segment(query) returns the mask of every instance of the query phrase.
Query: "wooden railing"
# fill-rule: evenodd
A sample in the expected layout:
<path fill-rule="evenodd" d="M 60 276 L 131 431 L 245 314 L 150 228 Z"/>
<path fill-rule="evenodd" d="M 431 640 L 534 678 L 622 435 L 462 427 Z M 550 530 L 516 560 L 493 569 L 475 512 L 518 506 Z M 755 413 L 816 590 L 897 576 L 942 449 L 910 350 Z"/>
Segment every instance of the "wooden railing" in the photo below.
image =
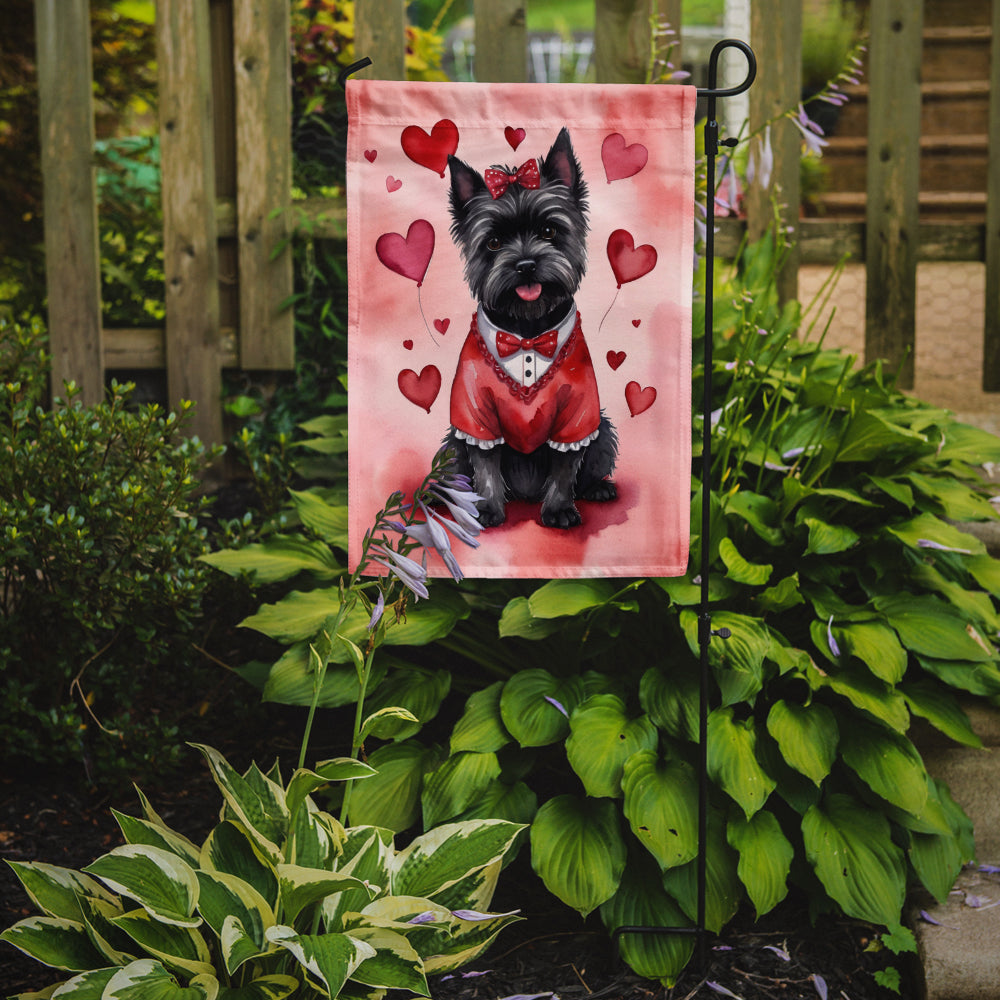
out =
<path fill-rule="evenodd" d="M 165 329 L 109 330 L 101 326 L 87 0 L 36 0 L 50 328 L 54 387 L 75 379 L 87 402 L 101 398 L 107 369 L 166 368 L 169 402 L 189 397 L 198 403 L 195 431 L 206 441 L 222 441 L 221 369 L 276 370 L 293 366 L 293 316 L 281 307 L 292 291 L 291 255 L 284 246 L 296 214 L 311 217 L 313 236 L 343 239 L 343 201 L 310 201 L 287 213 L 291 200 L 289 0 L 157 0 L 157 16 L 166 289 Z M 789 121 L 774 126 L 775 169 L 767 188 L 748 191 L 746 220 L 724 220 L 715 246 L 721 255 L 732 254 L 745 229 L 758 236 L 773 217 L 772 200 L 780 202 L 798 241 L 780 282 L 783 295 L 794 296 L 799 263 L 836 261 L 848 253 L 867 269 L 866 355 L 897 363 L 909 352 L 902 381 L 912 383 L 917 261 L 985 261 L 987 270 L 983 377 L 986 390 L 1000 390 L 1000 169 L 1000 0 L 993 0 L 989 146 L 991 161 L 985 223 L 921 222 L 918 215 L 921 4 L 915 0 L 871 0 L 868 93 L 869 121 L 866 219 L 854 222 L 798 219 L 800 135 Z M 760 72 L 750 95 L 750 130 L 799 103 L 802 0 L 753 0 L 751 32 Z M 598 83 L 641 82 L 647 78 L 652 0 L 595 0 L 594 63 Z M 480 81 L 511 82 L 527 78 L 525 4 L 531 0 L 475 0 L 476 75 Z M 357 0 L 355 51 L 374 60 L 364 75 L 395 80 L 404 77 L 405 0 Z M 680 26 L 681 0 L 659 0 L 659 15 Z"/>

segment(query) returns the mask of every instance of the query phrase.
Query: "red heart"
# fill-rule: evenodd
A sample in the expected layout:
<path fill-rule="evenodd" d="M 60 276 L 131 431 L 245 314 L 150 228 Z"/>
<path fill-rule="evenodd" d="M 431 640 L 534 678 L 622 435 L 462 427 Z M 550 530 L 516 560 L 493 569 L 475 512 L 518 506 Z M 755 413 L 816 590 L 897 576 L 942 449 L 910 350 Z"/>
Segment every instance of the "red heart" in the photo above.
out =
<path fill-rule="evenodd" d="M 368 162 L 373 163 L 377 156 L 377 149 L 368 149 L 363 152 L 365 157 Z"/>
<path fill-rule="evenodd" d="M 413 339 L 405 339 L 403 343 L 404 348 L 409 351 L 413 349 Z"/>
<path fill-rule="evenodd" d="M 450 321 L 449 317 L 444 319 L 434 319 L 434 325 L 438 332 L 444 335 L 450 325 Z"/>
<path fill-rule="evenodd" d="M 413 125 L 404 128 L 401 135 L 401 145 L 406 156 L 415 162 L 438 173 L 443 178 L 449 155 L 456 151 L 459 139 L 458 129 L 452 121 L 445 119 L 436 122 L 429 134 L 420 127 Z"/>
<path fill-rule="evenodd" d="M 626 230 L 621 229 L 613 231 L 608 240 L 607 254 L 619 288 L 624 283 L 629 282 L 643 276 L 653 269 L 657 261 L 657 251 L 650 245 L 634 246 L 633 236 Z"/>
<path fill-rule="evenodd" d="M 651 407 L 655 401 L 657 393 L 655 387 L 651 386 L 641 390 L 640 384 L 634 380 L 627 384 L 625 391 L 625 398 L 632 417 L 636 416 Z"/>
<path fill-rule="evenodd" d="M 386 185 L 387 191 L 391 193 L 399 189 L 402 185 L 402 181 L 390 175 L 386 177 Z"/>
<path fill-rule="evenodd" d="M 632 322 L 633 327 L 637 328 L 640 326 L 641 320 L 642 319 L 634 319 L 630 322 Z"/>
<path fill-rule="evenodd" d="M 405 398 L 429 412 L 440 390 L 441 384 L 441 373 L 435 365 L 427 365 L 421 371 L 419 375 L 412 370 L 407 369 L 400 372 L 397 379 L 399 388 Z"/>
<path fill-rule="evenodd" d="M 609 350 L 606 356 L 608 364 L 612 370 L 617 370 L 624 362 L 627 356 L 624 351 L 617 351 Z"/>
<path fill-rule="evenodd" d="M 406 238 L 396 233 L 387 233 L 379 237 L 376 242 L 376 254 L 379 260 L 392 271 L 417 282 L 418 288 L 421 284 L 434 250 L 435 236 L 431 223 L 423 219 L 417 219 L 409 226 Z"/>
<path fill-rule="evenodd" d="M 526 134 L 524 128 L 520 128 L 515 129 L 508 125 L 504 131 L 506 140 L 513 150 L 516 150 L 524 139 Z"/>
<path fill-rule="evenodd" d="M 640 143 L 628 145 L 621 133 L 612 133 L 605 138 L 602 144 L 601 154 L 608 182 L 633 176 L 644 168 L 648 159 L 648 149 Z"/>

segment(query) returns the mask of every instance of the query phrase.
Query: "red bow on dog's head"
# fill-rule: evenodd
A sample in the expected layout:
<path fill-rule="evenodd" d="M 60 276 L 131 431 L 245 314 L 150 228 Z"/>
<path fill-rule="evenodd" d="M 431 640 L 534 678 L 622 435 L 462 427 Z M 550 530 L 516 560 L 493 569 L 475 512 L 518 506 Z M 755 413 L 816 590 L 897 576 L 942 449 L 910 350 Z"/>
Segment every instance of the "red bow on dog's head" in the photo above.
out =
<path fill-rule="evenodd" d="M 493 199 L 497 199 L 505 193 L 511 183 L 515 183 L 525 189 L 538 189 L 540 185 L 540 175 L 537 159 L 532 159 L 522 164 L 514 173 L 509 173 L 504 170 L 493 167 L 486 169 L 484 173 L 484 181 Z"/>

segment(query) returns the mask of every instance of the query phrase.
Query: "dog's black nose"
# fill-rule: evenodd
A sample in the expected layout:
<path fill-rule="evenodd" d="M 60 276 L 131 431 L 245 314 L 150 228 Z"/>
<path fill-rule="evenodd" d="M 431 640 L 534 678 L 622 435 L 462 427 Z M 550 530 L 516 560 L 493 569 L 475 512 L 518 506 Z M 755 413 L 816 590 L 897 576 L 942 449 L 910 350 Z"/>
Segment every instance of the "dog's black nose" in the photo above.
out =
<path fill-rule="evenodd" d="M 536 263 L 534 259 L 521 259 L 516 263 L 515 268 L 519 275 L 529 275 L 533 273 L 535 269 Z"/>

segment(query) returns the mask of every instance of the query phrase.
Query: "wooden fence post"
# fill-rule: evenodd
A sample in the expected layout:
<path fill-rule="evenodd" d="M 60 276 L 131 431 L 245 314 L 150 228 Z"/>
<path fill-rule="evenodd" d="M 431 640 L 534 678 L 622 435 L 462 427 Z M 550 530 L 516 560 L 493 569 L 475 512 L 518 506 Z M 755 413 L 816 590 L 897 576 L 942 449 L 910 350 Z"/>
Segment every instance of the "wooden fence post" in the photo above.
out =
<path fill-rule="evenodd" d="M 476 80 L 480 82 L 501 82 L 505 83 L 524 82 L 527 77 L 527 39 L 524 0 L 474 0 L 475 40 L 475 57 L 474 70 Z"/>
<path fill-rule="evenodd" d="M 886 359 L 894 369 L 900 368 L 899 387 L 913 387 L 915 361 L 916 281 L 919 211 L 919 181 L 923 0 L 871 0 L 870 25 L 866 237 L 866 309 L 865 360 Z"/>
<path fill-rule="evenodd" d="M 171 405 L 185 398 L 198 402 L 191 430 L 205 442 L 218 443 L 223 439 L 220 383 L 218 261 L 208 0 L 158 0 L 156 26 L 159 83 L 162 195 L 164 223 L 164 266 L 166 282 L 166 349 L 168 398 Z"/>
<path fill-rule="evenodd" d="M 749 92 L 750 132 L 754 132 L 770 120 L 797 106 L 801 99 L 801 62 L 802 6 L 799 0 L 759 0 L 751 6 L 751 40 L 761 72 Z M 779 204 L 780 225 L 793 228 L 793 242 L 777 280 L 779 298 L 784 301 L 796 298 L 798 293 L 798 271 L 800 262 L 799 229 L 801 134 L 792 122 L 779 118 L 771 127 L 774 166 L 768 187 L 763 188 L 757 177 L 747 194 L 748 235 L 752 241 L 762 237 L 774 219 L 773 201 Z"/>
<path fill-rule="evenodd" d="M 985 251 L 986 269 L 985 314 L 983 365 L 983 390 L 990 392 L 1000 391 L 1000 0 L 992 0 L 992 35 L 990 61 L 991 72 L 990 87 L 987 194 L 987 202 Z"/>
<path fill-rule="evenodd" d="M 288 208 L 291 202 L 291 123 L 290 8 L 287 0 L 244 0 L 233 5 L 234 62 L 236 90 L 237 224 L 240 299 L 239 326 L 240 365 L 244 369 L 294 369 L 294 318 L 291 309 L 281 306 L 294 291 Z M 275 248 L 284 240 L 285 248 L 275 256 Z"/>
<path fill-rule="evenodd" d="M 402 80 L 406 79 L 405 62 L 405 31 L 406 25 L 405 0 L 363 0 L 355 5 L 355 58 L 359 59 L 366 56 L 372 59 L 373 65 L 359 72 L 356 76 L 384 80 Z"/>
<path fill-rule="evenodd" d="M 100 402 L 104 394 L 97 203 L 94 161 L 93 85 L 89 0 L 35 0 L 42 167 L 44 183 L 44 220 L 50 352 L 52 356 L 51 384 L 53 395 L 62 395 L 64 381 L 75 381 L 81 390 L 80 398 L 87 406 Z"/>
<path fill-rule="evenodd" d="M 644 83 L 647 79 L 651 46 L 650 19 L 652 12 L 652 0 L 595 0 L 594 57 L 597 83 Z"/>

